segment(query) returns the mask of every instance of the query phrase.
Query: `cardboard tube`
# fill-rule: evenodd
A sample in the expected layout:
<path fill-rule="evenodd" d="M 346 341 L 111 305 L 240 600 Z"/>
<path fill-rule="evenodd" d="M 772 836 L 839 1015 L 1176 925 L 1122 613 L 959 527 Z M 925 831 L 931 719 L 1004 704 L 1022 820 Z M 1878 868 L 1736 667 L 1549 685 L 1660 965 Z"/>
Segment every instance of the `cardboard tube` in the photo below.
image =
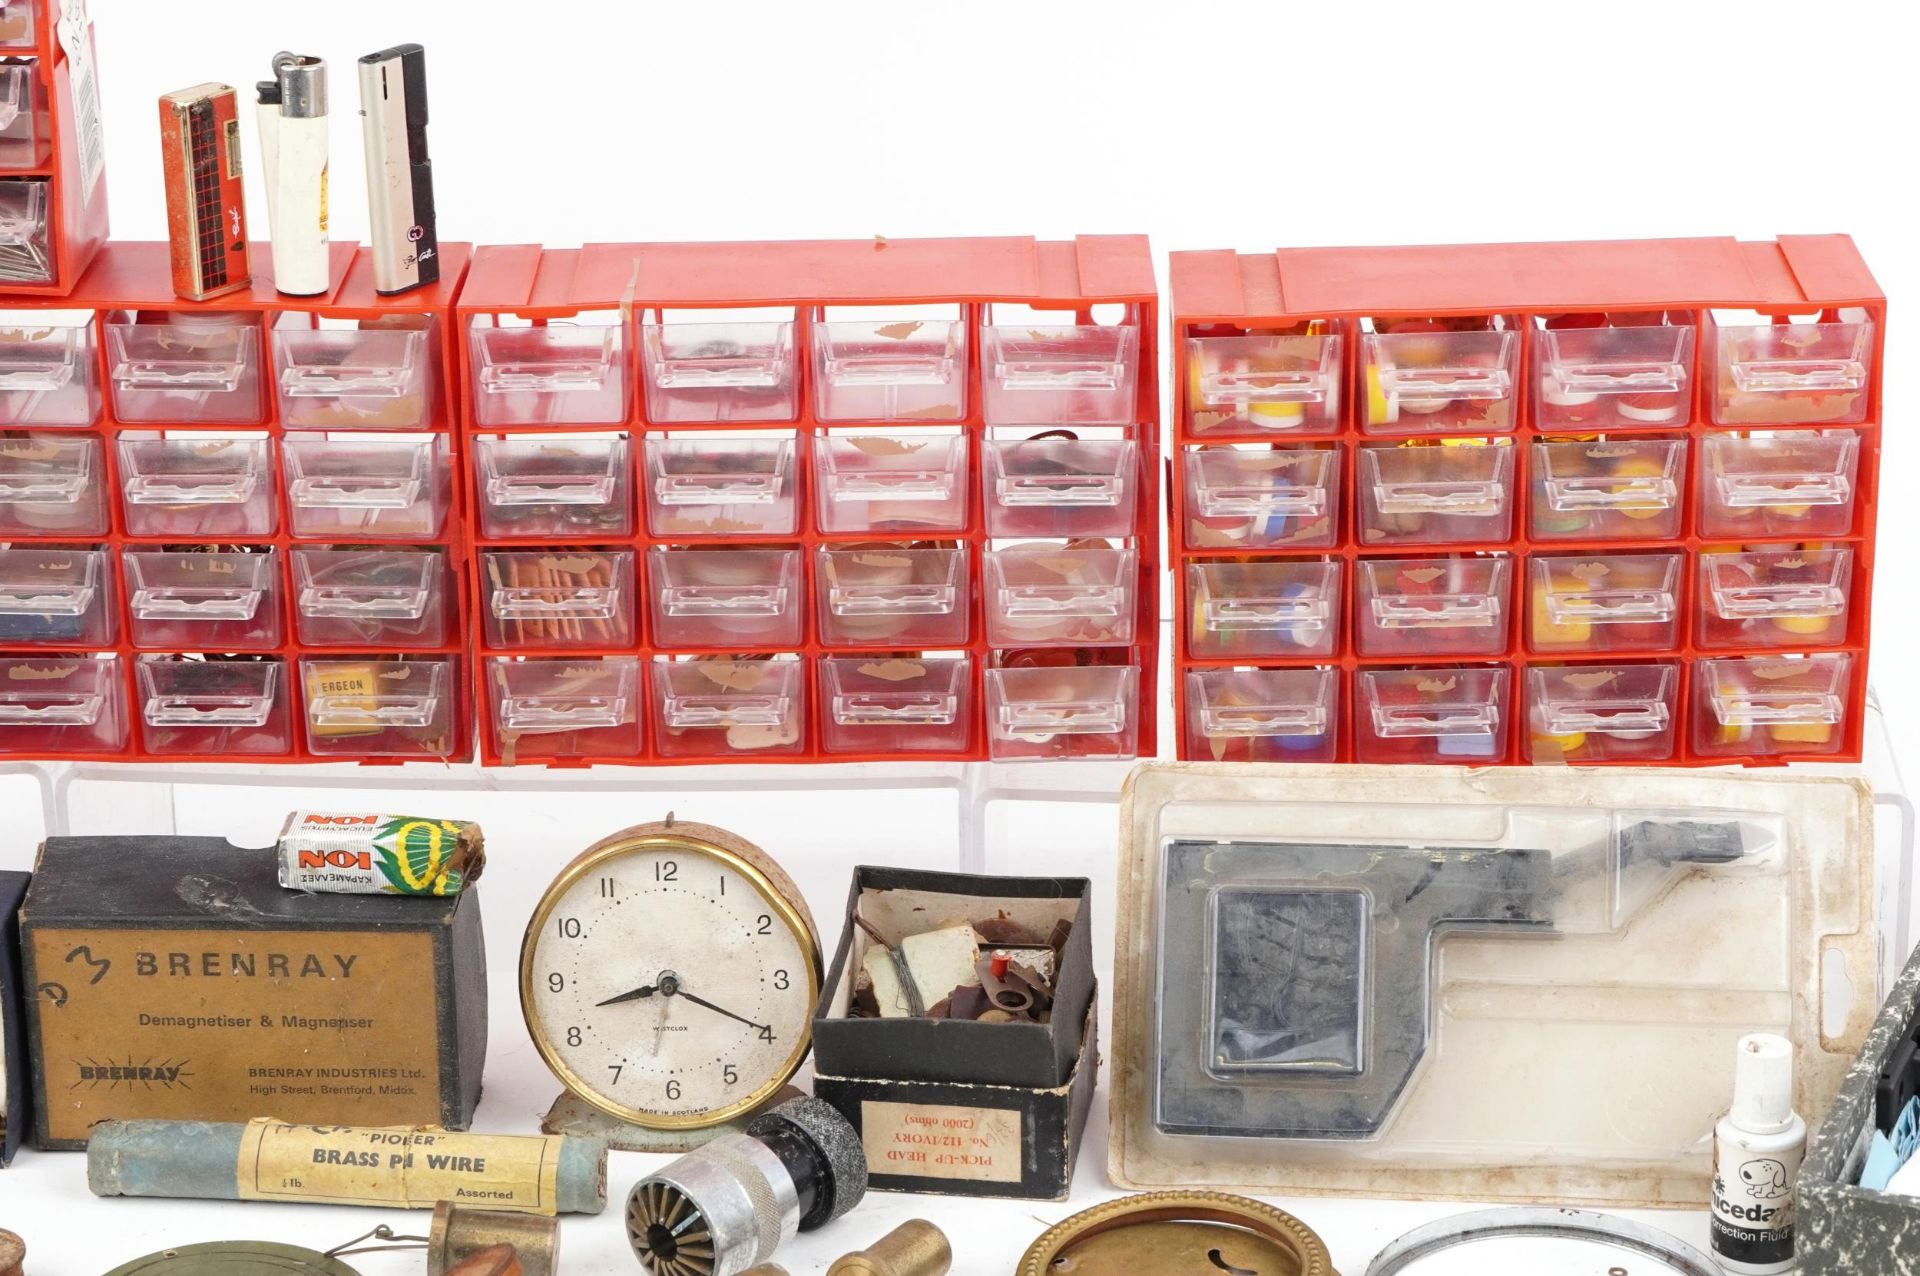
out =
<path fill-rule="evenodd" d="M 489 1209 L 598 1214 L 605 1206 L 606 1147 L 601 1141 L 575 1138 L 468 1134 L 431 1130 L 291 1126 L 269 1121 L 230 1123 L 139 1120 L 104 1122 L 95 1127 L 87 1147 L 88 1185 L 95 1195 L 352 1204 L 386 1207 L 428 1206 L 453 1196 L 470 1182 L 469 1203 Z M 497 1199 L 509 1172 L 525 1169 L 548 1176 L 525 1175 L 514 1200 Z M 436 1176 L 435 1163 L 457 1167 Z M 484 1171 L 471 1163 L 486 1160 Z"/>

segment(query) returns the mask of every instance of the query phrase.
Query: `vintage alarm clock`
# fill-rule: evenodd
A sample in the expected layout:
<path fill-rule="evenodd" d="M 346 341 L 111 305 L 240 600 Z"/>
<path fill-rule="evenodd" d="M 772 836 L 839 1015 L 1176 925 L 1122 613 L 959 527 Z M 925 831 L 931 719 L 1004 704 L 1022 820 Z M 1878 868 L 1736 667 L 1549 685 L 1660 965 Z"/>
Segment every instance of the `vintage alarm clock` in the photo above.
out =
<path fill-rule="evenodd" d="M 717 1125 L 759 1109 L 783 1089 L 810 1049 L 812 1017 L 822 981 L 822 955 L 814 922 L 794 883 L 762 850 L 724 830 L 669 818 L 628 829 L 596 843 L 566 867 L 537 904 L 521 948 L 520 990 L 525 1021 L 542 1058 L 575 1096 L 615 1119 L 653 1130 L 694 1130 Z"/>

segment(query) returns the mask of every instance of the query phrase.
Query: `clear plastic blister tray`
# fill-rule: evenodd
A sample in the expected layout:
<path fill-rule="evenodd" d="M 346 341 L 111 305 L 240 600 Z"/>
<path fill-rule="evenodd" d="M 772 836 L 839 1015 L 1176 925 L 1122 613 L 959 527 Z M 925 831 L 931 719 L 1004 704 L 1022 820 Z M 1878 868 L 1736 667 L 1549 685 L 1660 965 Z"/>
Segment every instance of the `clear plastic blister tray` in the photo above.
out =
<path fill-rule="evenodd" d="M 1707 1195 L 1711 1130 L 1731 1091 L 1735 1041 L 1749 1031 L 1782 1033 L 1798 1045 L 1796 1110 L 1817 1117 L 1835 1093 L 1877 1004 L 1871 796 L 1863 781 L 1629 770 L 1537 772 L 1307 766 L 1272 772 L 1233 764 L 1140 767 L 1124 792 L 1110 1175 L 1123 1188 L 1219 1187 L 1258 1192 L 1602 1203 L 1620 1206 L 1701 1205 Z"/>

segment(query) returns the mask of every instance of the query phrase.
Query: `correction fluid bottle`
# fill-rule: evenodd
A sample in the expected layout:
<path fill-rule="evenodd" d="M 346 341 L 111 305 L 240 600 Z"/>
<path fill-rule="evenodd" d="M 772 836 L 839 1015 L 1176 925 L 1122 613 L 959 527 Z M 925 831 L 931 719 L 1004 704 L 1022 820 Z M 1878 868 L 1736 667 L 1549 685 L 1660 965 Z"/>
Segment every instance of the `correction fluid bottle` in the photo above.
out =
<path fill-rule="evenodd" d="M 1792 1108 L 1793 1048 L 1788 1040 L 1768 1033 L 1743 1036 L 1737 1047 L 1733 1106 L 1715 1127 L 1710 1233 L 1713 1256 L 1725 1271 L 1746 1276 L 1769 1276 L 1792 1269 L 1797 1179 L 1806 1140 L 1806 1123 Z"/>

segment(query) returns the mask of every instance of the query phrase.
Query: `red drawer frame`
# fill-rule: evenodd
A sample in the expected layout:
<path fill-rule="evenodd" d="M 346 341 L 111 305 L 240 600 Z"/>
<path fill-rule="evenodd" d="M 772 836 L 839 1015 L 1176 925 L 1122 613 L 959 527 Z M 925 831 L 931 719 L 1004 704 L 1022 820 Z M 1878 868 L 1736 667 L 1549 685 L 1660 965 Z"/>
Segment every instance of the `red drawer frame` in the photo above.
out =
<path fill-rule="evenodd" d="M 1177 252 L 1171 255 L 1173 418 L 1169 552 L 1175 599 L 1174 705 L 1178 756 L 1188 758 L 1186 674 L 1206 668 L 1333 668 L 1336 672 L 1337 759 L 1355 761 L 1354 686 L 1358 669 L 1453 665 L 1506 666 L 1511 672 L 1502 751 L 1473 764 L 1526 761 L 1525 670 L 1531 665 L 1613 665 L 1679 661 L 1674 766 L 1858 761 L 1863 750 L 1876 512 L 1880 465 L 1886 306 L 1881 291 L 1849 236 L 1824 234 L 1749 243 L 1726 238 L 1479 245 L 1284 249 L 1271 253 Z M 1692 403 L 1686 421 L 1604 431 L 1609 436 L 1684 436 L 1689 439 L 1682 536 L 1663 540 L 1532 540 L 1529 535 L 1531 441 L 1567 435 L 1566 429 L 1542 430 L 1534 420 L 1535 316 L 1574 312 L 1680 310 L 1733 309 L 1798 316 L 1843 307 L 1864 309 L 1875 324 L 1865 424 L 1744 427 L 1777 430 L 1853 429 L 1860 439 L 1853 528 L 1847 536 L 1743 536 L 1741 544 L 1821 542 L 1852 547 L 1856 557 L 1846 640 L 1791 650 L 1851 653 L 1850 689 L 1838 752 L 1699 757 L 1691 743 L 1692 679 L 1697 658 L 1750 653 L 1700 646 L 1694 620 L 1698 552 L 1730 538 L 1698 535 L 1694 494 L 1701 438 L 1744 428 L 1710 424 L 1713 379 L 1697 328 Z M 1522 320 L 1515 428 L 1507 434 L 1516 452 L 1513 536 L 1505 541 L 1437 546 L 1359 545 L 1353 473 L 1358 446 L 1434 436 L 1361 429 L 1357 414 L 1365 401 L 1356 320 L 1516 313 Z M 1351 599 L 1357 560 L 1504 550 L 1514 559 L 1515 598 L 1526 600 L 1526 564 L 1532 554 L 1626 553 L 1656 549 L 1686 551 L 1679 602 L 1685 617 L 1680 645 L 1659 654 L 1530 654 L 1517 618 L 1505 654 L 1488 659 L 1359 655 L 1354 648 Z M 1192 434 L 1187 339 L 1198 327 L 1273 328 L 1313 319 L 1350 321 L 1343 349 L 1342 410 L 1338 434 L 1292 441 L 1252 432 Z M 1278 446 L 1330 446 L 1338 455 L 1342 478 L 1337 540 L 1333 548 L 1263 550 L 1192 548 L 1187 544 L 1186 463 L 1188 447 L 1227 442 L 1271 442 Z M 1344 564 L 1340 636 L 1332 657 L 1194 657 L 1186 567 L 1191 563 L 1258 556 L 1263 559 L 1334 559 Z"/>
<path fill-rule="evenodd" d="M 140 655 L 157 653 L 132 646 L 129 600 L 120 575 L 121 551 L 180 542 L 178 537 L 129 535 L 119 494 L 122 482 L 117 442 L 122 433 L 264 434 L 273 440 L 277 459 L 285 435 L 272 379 L 271 329 L 281 314 L 321 314 L 358 319 L 425 314 L 435 315 L 440 375 L 432 433 L 447 437 L 455 475 L 442 534 L 431 540 L 390 542 L 396 548 L 436 547 L 447 554 L 450 628 L 441 646 L 406 649 L 406 656 L 453 658 L 454 733 L 448 754 L 419 754 L 421 760 L 465 760 L 471 756 L 472 712 L 464 606 L 467 553 L 465 486 L 456 478 L 465 468 L 463 441 L 454 423 L 457 367 L 449 345 L 455 322 L 453 304 L 473 253 L 467 244 L 442 244 L 442 281 L 436 286 L 393 297 L 381 296 L 373 287 L 371 251 L 342 241 L 331 246 L 331 286 L 323 296 L 291 297 L 274 290 L 270 248 L 255 244 L 252 288 L 203 302 L 184 301 L 173 294 L 167 244 L 152 242 L 116 242 L 107 246 L 70 297 L 0 295 L 0 309 L 19 311 L 37 309 L 92 310 L 103 409 L 92 428 L 35 428 L 35 433 L 102 439 L 111 531 L 105 539 L 66 536 L 14 537 L 14 543 L 100 546 L 113 551 L 117 641 L 108 646 L 0 644 L 0 655 L 42 657 L 58 652 L 116 653 L 119 657 L 129 742 L 121 751 L 36 754 L 46 760 L 116 760 L 265 763 L 356 760 L 337 754 L 315 754 L 308 746 L 296 663 L 301 656 L 350 658 L 395 653 L 392 648 L 305 645 L 296 641 L 290 548 L 328 546 L 329 539 L 293 536 L 289 530 L 279 463 L 275 471 L 280 514 L 275 535 L 221 537 L 219 543 L 279 549 L 283 642 L 276 648 L 247 653 L 286 660 L 286 692 L 293 725 L 293 748 L 285 754 L 150 754 L 142 746 L 134 668 Z M 104 325 L 108 311 L 260 312 L 264 419 L 260 425 L 123 423 L 114 417 Z M 384 763 L 411 760 L 397 755 L 363 760 Z"/>
<path fill-rule="evenodd" d="M 821 423 L 814 413 L 809 337 L 813 307 L 959 304 L 975 335 L 981 306 L 995 302 L 1073 311 L 1086 323 L 1093 306 L 1129 306 L 1139 326 L 1139 372 L 1132 434 L 1137 444 L 1137 618 L 1132 646 L 1112 649 L 1139 668 L 1136 722 L 1142 752 L 1155 752 L 1161 517 L 1154 475 L 1159 474 L 1158 299 L 1150 251 L 1145 236 L 1088 236 L 1046 243 L 1028 237 L 727 243 L 597 244 L 562 251 L 529 245 L 480 248 L 458 301 L 462 420 L 468 437 L 561 434 L 627 435 L 633 472 L 643 472 L 643 436 L 674 431 L 794 429 L 800 442 L 795 476 L 803 510 L 797 537 L 652 537 L 638 512 L 632 537 L 581 542 L 592 549 L 632 549 L 644 580 L 646 550 L 653 545 L 733 544 L 802 549 L 807 601 L 803 643 L 778 650 L 800 656 L 807 666 L 807 715 L 800 752 L 776 757 L 741 754 L 726 758 L 662 758 L 654 747 L 649 666 L 656 654 L 714 654 L 711 648 L 660 649 L 652 645 L 648 609 L 636 600 L 638 642 L 620 647 L 488 648 L 481 630 L 480 572 L 469 570 L 474 692 L 480 719 L 480 759 L 491 766 L 505 763 L 487 702 L 486 661 L 493 656 L 594 658 L 638 655 L 643 666 L 641 750 L 638 754 L 539 759 L 541 765 L 737 762 L 985 761 L 984 674 L 993 653 L 985 639 L 979 552 L 987 542 L 977 478 L 984 430 L 977 340 L 969 340 L 969 410 L 959 424 L 970 438 L 966 531 L 927 538 L 967 544 L 974 576 L 971 620 L 974 705 L 967 749 L 941 753 L 827 753 L 822 747 L 817 658 L 847 651 L 821 645 L 812 604 L 816 546 L 898 537 L 818 533 L 811 517 L 813 472 L 810 439 L 853 422 Z M 793 422 L 656 426 L 646 420 L 636 317 L 643 310 L 796 307 L 799 414 Z M 585 312 L 621 311 L 628 354 L 628 417 L 621 425 L 479 426 L 473 406 L 468 326 L 477 315 L 510 314 L 541 323 Z M 556 546 L 552 539 L 482 538 L 475 521 L 473 549 Z"/>

